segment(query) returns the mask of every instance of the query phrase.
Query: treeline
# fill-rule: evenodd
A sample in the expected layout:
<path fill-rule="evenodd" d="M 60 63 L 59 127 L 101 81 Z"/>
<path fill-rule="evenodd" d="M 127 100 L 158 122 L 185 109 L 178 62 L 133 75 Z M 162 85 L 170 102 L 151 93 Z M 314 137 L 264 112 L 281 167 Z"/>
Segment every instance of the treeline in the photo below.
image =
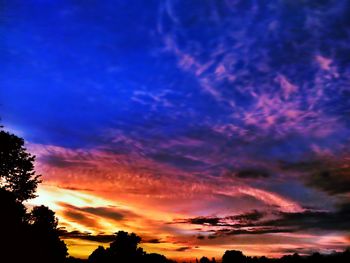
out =
<path fill-rule="evenodd" d="M 2 210 L 0 214 L 0 262 L 9 263 L 79 263 L 83 262 L 94 263 L 170 263 L 175 262 L 162 255 L 154 253 L 146 253 L 139 245 L 142 239 L 135 234 L 121 231 L 116 234 L 114 239 L 107 248 L 100 246 L 85 260 L 68 257 L 66 244 L 60 238 L 60 232 L 57 219 L 54 212 L 45 206 L 36 206 L 29 210 L 23 203 L 27 200 L 35 197 L 37 186 L 40 182 L 40 175 L 35 174 L 34 165 L 35 157 L 26 151 L 23 139 L 4 131 L 0 125 L 0 206 Z M 350 254 L 348 250 L 342 253 L 335 253 L 328 255 L 314 254 L 308 257 L 302 257 L 297 254 L 283 257 L 279 259 L 271 259 L 264 257 L 245 257 L 241 251 L 230 250 L 225 253 L 219 262 L 228 263 L 309 263 L 313 262 L 320 263 L 350 263 Z M 216 263 L 216 260 L 203 257 L 196 263 Z"/>
<path fill-rule="evenodd" d="M 107 249 L 100 246 L 89 256 L 87 260 L 82 260 L 71 258 L 69 259 L 69 263 L 122 263 L 126 262 L 145 263 L 171 263 L 176 261 L 167 260 L 164 256 L 157 254 L 146 254 L 138 245 L 141 240 L 141 238 L 132 233 L 133 234 L 129 234 L 120 230 L 116 235 L 114 240 Z M 348 250 L 339 253 L 335 252 L 327 255 L 323 255 L 319 253 L 315 253 L 310 256 L 301 256 L 296 253 L 292 255 L 287 255 L 280 258 L 254 257 L 245 256 L 241 251 L 231 250 L 227 250 L 219 261 L 214 258 L 210 259 L 205 257 L 191 261 L 191 262 L 202 263 L 215 263 L 219 262 L 226 263 L 350 263 L 350 251 Z"/>
<path fill-rule="evenodd" d="M 119 232 L 116 237 L 116 240 L 121 239 L 118 241 L 113 241 L 110 247 L 106 249 L 99 247 L 91 254 L 87 260 L 71 258 L 67 259 L 69 263 L 120 263 L 124 262 L 147 263 L 167 263 L 176 262 L 167 259 L 163 256 L 158 254 L 148 254 L 143 252 L 142 249 L 123 250 L 126 244 L 130 242 L 130 240 L 118 246 L 116 246 L 119 241 L 126 239 L 132 238 L 133 234 L 130 235 L 124 232 Z M 319 253 L 315 253 L 309 256 L 301 256 L 296 253 L 292 255 L 286 255 L 280 258 L 254 257 L 245 256 L 241 251 L 231 250 L 227 250 L 219 261 L 214 258 L 210 259 L 205 257 L 191 261 L 191 262 L 202 263 L 220 263 L 218 262 L 227 263 L 350 263 L 350 251 L 348 250 L 341 252 L 335 252 L 331 254 L 323 255 Z"/>
<path fill-rule="evenodd" d="M 176 261 L 169 260 L 164 256 L 159 254 L 153 253 L 150 254 L 145 252 L 139 245 L 141 241 L 140 237 L 133 233 L 129 234 L 129 233 L 123 231 L 119 231 L 116 235 L 114 241 L 110 243 L 110 245 L 106 250 L 104 247 L 100 246 L 94 251 L 92 253 L 88 258 L 88 263 L 105 263 L 128 262 L 151 263 L 171 263 Z"/>

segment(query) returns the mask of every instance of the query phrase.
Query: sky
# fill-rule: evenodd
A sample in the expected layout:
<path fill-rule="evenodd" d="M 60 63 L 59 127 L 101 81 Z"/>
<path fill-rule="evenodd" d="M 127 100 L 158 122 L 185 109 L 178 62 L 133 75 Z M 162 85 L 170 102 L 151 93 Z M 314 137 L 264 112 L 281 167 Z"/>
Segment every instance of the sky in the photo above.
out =
<path fill-rule="evenodd" d="M 27 149 L 37 156 L 36 168 L 43 181 L 38 190 L 39 197 L 30 201 L 29 205 L 45 204 L 54 210 L 59 219 L 70 254 L 79 257 L 86 257 L 99 245 L 108 246 L 114 232 L 121 230 L 138 233 L 142 238 L 142 246 L 146 251 L 160 253 L 172 258 L 219 257 L 228 249 L 240 250 L 249 255 L 279 256 L 288 253 L 308 254 L 317 251 L 325 253 L 343 250 L 350 245 L 350 34 L 350 3 L 345 0 L 146 0 L 104 0 L 56 0 L 1 1 L 0 84 L 0 117 L 6 129 L 25 138 Z"/>

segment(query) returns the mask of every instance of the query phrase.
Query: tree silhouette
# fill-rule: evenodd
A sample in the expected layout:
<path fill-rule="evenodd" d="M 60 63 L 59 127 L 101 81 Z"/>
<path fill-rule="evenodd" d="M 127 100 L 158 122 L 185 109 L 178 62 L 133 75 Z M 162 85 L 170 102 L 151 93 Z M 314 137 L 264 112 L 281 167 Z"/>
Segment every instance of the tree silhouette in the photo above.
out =
<path fill-rule="evenodd" d="M 245 257 L 241 251 L 233 250 L 229 250 L 225 252 L 222 258 L 222 263 L 245 263 L 247 262 L 247 258 Z"/>
<path fill-rule="evenodd" d="M 35 197 L 35 193 L 37 186 L 40 181 L 39 178 L 41 176 L 35 174 L 34 167 L 35 156 L 29 154 L 24 146 L 24 140 L 13 134 L 0 130 L 0 187 L 5 189 L 13 193 L 17 200 L 22 201 L 33 198 Z"/>
<path fill-rule="evenodd" d="M 88 261 L 90 263 L 125 263 L 129 262 L 142 263 L 171 263 L 175 261 L 168 260 L 165 256 L 155 253 L 149 254 L 143 251 L 143 249 L 139 247 L 141 241 L 140 237 L 133 233 L 130 234 L 124 231 L 120 231 L 116 234 L 115 238 L 107 249 L 100 246 L 89 256 Z"/>
<path fill-rule="evenodd" d="M 116 235 L 115 240 L 111 243 L 109 248 L 107 250 L 107 254 L 108 252 L 110 258 L 114 261 L 118 260 L 122 262 L 139 262 L 144 254 L 144 253 L 143 249 L 138 247 L 139 243 L 141 242 L 141 238 L 135 234 L 133 233 L 129 234 L 129 233 L 123 231 L 119 231 Z"/>
<path fill-rule="evenodd" d="M 0 208 L 3 212 L 1 213 L 0 220 L 0 262 L 22 262 L 28 254 L 30 250 L 28 247 L 28 228 L 27 221 L 26 210 L 23 204 L 17 201 L 13 193 L 9 192 L 4 189 L 0 189 Z"/>
<path fill-rule="evenodd" d="M 34 207 L 30 215 L 30 219 L 31 225 L 39 231 L 45 229 L 49 232 L 58 232 L 57 225 L 58 225 L 58 221 L 56 217 L 55 218 L 55 213 L 47 207 L 42 205 L 43 206 L 40 206 Z"/>
<path fill-rule="evenodd" d="M 164 256 L 156 253 L 152 253 L 150 254 L 146 254 L 145 253 L 144 258 L 142 262 L 145 263 L 164 263 L 171 262 Z"/>
<path fill-rule="evenodd" d="M 90 256 L 88 257 L 88 261 L 92 263 L 107 262 L 108 258 L 108 257 L 107 253 L 104 247 L 100 246 L 95 250 L 94 250 Z"/>
<path fill-rule="evenodd" d="M 51 262 L 55 263 L 64 262 L 67 255 L 67 248 L 65 244 L 59 237 L 59 231 L 57 227 L 58 221 L 55 216 L 55 213 L 46 206 L 37 206 L 39 207 L 34 207 L 30 215 L 30 226 L 31 232 L 33 239 L 33 244 L 36 246 L 35 253 L 36 262 Z"/>
<path fill-rule="evenodd" d="M 199 263 L 210 263 L 212 262 L 208 259 L 210 258 L 204 257 L 202 257 L 199 261 Z"/>
<path fill-rule="evenodd" d="M 300 262 L 301 258 L 299 255 L 300 254 L 295 253 L 292 255 L 286 255 L 281 258 L 280 261 L 284 263 L 287 263 Z"/>

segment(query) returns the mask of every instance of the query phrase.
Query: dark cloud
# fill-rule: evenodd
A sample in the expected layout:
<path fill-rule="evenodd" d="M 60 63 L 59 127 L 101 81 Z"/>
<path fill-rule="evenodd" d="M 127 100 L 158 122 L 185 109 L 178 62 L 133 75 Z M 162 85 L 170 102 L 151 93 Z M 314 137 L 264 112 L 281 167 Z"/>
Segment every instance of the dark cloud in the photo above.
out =
<path fill-rule="evenodd" d="M 283 170 L 302 173 L 304 176 L 304 181 L 307 186 L 315 188 L 323 191 L 331 195 L 341 194 L 350 192 L 350 165 L 347 160 L 343 160 L 341 159 L 337 161 L 324 159 L 322 160 L 314 160 L 298 162 L 281 162 L 281 167 Z"/>
<path fill-rule="evenodd" d="M 257 210 L 253 210 L 252 212 L 247 213 L 234 216 L 231 218 L 238 220 L 243 223 L 255 221 L 257 221 L 263 218 L 265 214 L 266 213 L 261 212 Z"/>
<path fill-rule="evenodd" d="M 182 247 L 175 249 L 175 251 L 182 252 L 186 251 L 191 249 L 191 247 L 185 246 L 186 247 Z"/>
<path fill-rule="evenodd" d="M 133 212 L 124 210 L 123 209 L 119 209 L 115 207 L 78 207 L 65 203 L 60 203 L 60 205 L 67 209 L 72 213 L 85 214 L 89 214 L 109 219 L 116 221 L 121 221 L 125 219 L 125 216 L 129 217 L 129 218 L 137 216 Z M 76 212 L 71 212 L 74 211 Z"/>
<path fill-rule="evenodd" d="M 279 162 L 279 166 L 282 170 L 287 171 L 294 171 L 305 172 L 309 172 L 315 169 L 318 169 L 322 167 L 325 167 L 325 162 L 320 160 L 309 160 L 307 161 L 291 162 L 285 161 L 281 161 Z"/>
<path fill-rule="evenodd" d="M 108 243 L 112 242 L 115 238 L 115 235 L 102 234 L 94 235 L 90 234 L 92 233 L 85 233 L 78 231 L 70 231 L 72 232 L 65 231 L 61 231 L 60 236 L 65 239 L 71 239 L 69 238 L 87 240 L 102 243 Z"/>
<path fill-rule="evenodd" d="M 108 234 L 102 233 L 94 235 L 89 232 L 81 232 L 76 230 L 74 231 L 67 231 L 64 229 L 60 229 L 60 236 L 65 239 L 79 239 L 92 241 L 102 243 L 109 243 L 115 240 L 115 234 Z M 141 243 L 159 244 L 164 242 L 157 238 L 151 239 L 143 239 L 143 237 Z"/>
<path fill-rule="evenodd" d="M 175 223 L 182 222 L 182 223 L 184 222 L 192 224 L 205 225 L 218 225 L 220 223 L 220 219 L 222 218 L 214 217 L 195 217 L 197 218 L 193 218 L 182 221 L 178 221 Z"/>
<path fill-rule="evenodd" d="M 159 239 L 149 239 L 141 242 L 144 243 L 148 243 L 155 244 L 164 243 Z"/>
<path fill-rule="evenodd" d="M 287 227 L 291 228 L 295 230 L 306 230 L 313 229 L 329 231 L 329 230 L 348 231 L 350 230 L 350 207 L 347 203 L 347 205 L 342 205 L 338 210 L 333 212 L 317 211 L 311 211 L 307 210 L 303 212 L 297 213 L 279 213 L 280 218 L 275 220 L 267 221 L 261 223 L 261 225 L 271 226 L 276 227 Z"/>
<path fill-rule="evenodd" d="M 72 187 L 70 186 L 59 186 L 59 188 L 66 189 L 66 190 L 79 191 L 94 191 L 93 189 L 89 188 Z"/>
<path fill-rule="evenodd" d="M 124 219 L 124 214 L 112 208 L 106 207 L 84 207 L 80 210 L 91 214 L 92 214 L 117 221 L 120 221 Z"/>
<path fill-rule="evenodd" d="M 202 217 L 185 220 L 181 222 L 205 226 L 216 227 L 216 228 L 208 231 L 213 233 L 211 236 L 215 237 L 223 235 L 236 235 L 257 234 L 255 235 L 274 233 L 284 233 L 308 230 L 331 231 L 350 231 L 350 206 L 346 204 L 341 205 L 337 211 L 321 211 L 305 210 L 304 212 L 290 213 L 282 212 L 274 213 L 272 214 L 278 218 L 267 220 L 263 220 L 266 213 L 255 211 L 244 214 L 225 217 Z M 238 220 L 240 223 L 230 223 L 230 220 Z M 199 235 L 199 240 L 204 236 Z M 201 229 L 205 231 L 209 230 Z"/>
<path fill-rule="evenodd" d="M 68 219 L 73 222 L 76 222 L 83 225 L 90 227 L 99 227 L 99 225 L 98 221 L 90 217 L 85 214 L 78 211 L 70 210 L 66 210 L 68 211 L 64 211 L 63 214 L 66 219 Z"/>
<path fill-rule="evenodd" d="M 265 170 L 261 169 L 244 169 L 246 170 L 241 170 L 236 173 L 235 175 L 240 178 L 266 178 L 271 176 L 269 172 Z"/>
<path fill-rule="evenodd" d="M 220 234 L 229 235 L 257 235 L 275 233 L 282 233 L 295 232 L 291 229 L 282 229 L 271 227 L 262 227 L 260 228 L 255 228 L 250 230 L 242 229 L 238 229 L 234 230 L 226 229 L 215 231 L 215 235 L 222 235 Z"/>
<path fill-rule="evenodd" d="M 290 249 L 292 248 L 282 249 L 276 250 L 276 252 L 286 254 L 292 254 L 297 253 L 301 255 L 311 255 L 318 252 L 321 249 L 317 248 L 309 248 L 297 247 L 297 248 Z"/>
<path fill-rule="evenodd" d="M 313 187 L 317 188 L 326 192 L 332 195 L 341 194 L 350 192 L 350 167 L 334 167 L 326 168 L 322 170 L 314 172 L 311 174 L 307 181 L 307 185 Z"/>
<path fill-rule="evenodd" d="M 247 213 L 232 216 L 222 217 L 199 217 L 182 220 L 174 221 L 177 223 L 186 223 L 199 225 L 216 226 L 224 226 L 237 227 L 244 226 L 251 223 L 259 220 L 263 218 L 265 214 L 265 213 L 255 210 L 252 211 Z"/>
<path fill-rule="evenodd" d="M 91 168 L 94 167 L 93 165 L 89 163 L 82 160 L 74 159 L 70 160 L 65 158 L 64 156 L 60 156 L 54 155 L 50 154 L 52 155 L 47 155 L 40 158 L 39 159 L 41 162 L 53 167 L 62 168 L 83 167 Z"/>

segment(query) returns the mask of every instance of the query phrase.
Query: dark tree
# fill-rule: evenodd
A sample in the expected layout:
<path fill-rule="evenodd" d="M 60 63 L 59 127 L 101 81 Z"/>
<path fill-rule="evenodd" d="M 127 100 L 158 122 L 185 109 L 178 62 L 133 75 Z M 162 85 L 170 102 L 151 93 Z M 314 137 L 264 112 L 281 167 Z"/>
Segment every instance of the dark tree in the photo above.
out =
<path fill-rule="evenodd" d="M 30 215 L 30 228 L 32 236 L 34 248 L 33 250 L 34 254 L 35 262 L 45 262 L 60 263 L 65 261 L 67 254 L 67 248 L 65 244 L 59 237 L 59 231 L 57 227 L 58 222 L 55 216 L 55 213 L 47 207 L 43 206 L 38 206 L 33 209 Z"/>
<path fill-rule="evenodd" d="M 148 263 L 167 263 L 169 262 L 165 256 L 164 256 L 156 253 L 153 253 L 149 254 L 145 254 L 144 256 L 144 260 L 141 262 Z"/>
<path fill-rule="evenodd" d="M 0 262 L 26 262 L 25 259 L 27 259 L 28 253 L 30 249 L 28 249 L 28 228 L 27 221 L 26 210 L 23 204 L 17 201 L 13 193 L 9 192 L 4 189 L 0 189 L 0 208 L 3 212 L 1 213 L 0 220 Z"/>
<path fill-rule="evenodd" d="M 39 230 L 45 230 L 45 229 L 49 232 L 59 233 L 58 232 L 58 227 L 57 229 L 58 221 L 56 217 L 55 218 L 55 213 L 47 207 L 42 205 L 43 206 L 37 206 L 32 209 L 30 216 L 30 220 L 32 227 Z"/>
<path fill-rule="evenodd" d="M 1 216 L 0 217 L 0 226 L 3 230 L 3 231 L 7 230 L 11 231 L 20 226 L 24 225 L 26 222 L 27 217 L 26 214 L 26 209 L 24 205 L 16 200 L 16 198 L 14 194 L 10 192 L 0 188 L 0 206 L 3 211 L 7 211 Z"/>
<path fill-rule="evenodd" d="M 34 167 L 35 156 L 29 154 L 24 146 L 24 140 L 16 136 L 2 130 L 0 132 L 0 187 L 13 193 L 17 200 L 22 201 L 33 198 L 35 197 L 35 193 L 37 186 L 40 181 L 39 178 L 41 176 L 35 174 Z"/>
<path fill-rule="evenodd" d="M 84 259 L 76 258 L 72 257 L 68 257 L 65 262 L 66 263 L 87 263 L 88 261 Z"/>
<path fill-rule="evenodd" d="M 115 240 L 111 243 L 109 249 L 108 247 L 107 251 L 109 255 L 112 260 L 118 260 L 122 262 L 139 262 L 144 254 L 144 252 L 142 248 L 138 247 L 139 243 L 141 242 L 141 238 L 135 234 L 133 233 L 129 234 L 129 233 L 123 231 L 119 231 L 116 235 L 116 236 Z"/>
<path fill-rule="evenodd" d="M 199 261 L 199 263 L 210 263 L 212 262 L 208 259 L 210 258 L 204 257 L 202 257 Z"/>
<path fill-rule="evenodd" d="M 222 258 L 222 263 L 245 263 L 247 262 L 247 258 L 245 257 L 241 251 L 232 250 L 228 250 L 227 252 L 226 250 Z"/>
<path fill-rule="evenodd" d="M 129 233 L 123 231 L 119 231 L 115 236 L 115 240 L 111 243 L 109 248 L 106 249 L 100 246 L 89 256 L 88 261 L 90 263 L 130 263 L 169 263 L 175 263 L 174 261 L 168 260 L 165 256 L 155 253 L 151 253 L 149 254 L 143 251 L 143 249 L 139 247 L 141 241 L 140 237 L 133 233 L 129 234 Z"/>
<path fill-rule="evenodd" d="M 108 262 L 108 256 L 106 251 L 104 247 L 100 246 L 95 250 L 94 250 L 92 254 L 88 257 L 88 262 L 95 263 L 104 262 Z"/>
<path fill-rule="evenodd" d="M 280 260 L 281 262 L 285 263 L 289 263 L 300 262 L 301 260 L 301 256 L 300 258 L 299 254 L 295 253 L 293 255 L 289 255 L 283 256 Z"/>

